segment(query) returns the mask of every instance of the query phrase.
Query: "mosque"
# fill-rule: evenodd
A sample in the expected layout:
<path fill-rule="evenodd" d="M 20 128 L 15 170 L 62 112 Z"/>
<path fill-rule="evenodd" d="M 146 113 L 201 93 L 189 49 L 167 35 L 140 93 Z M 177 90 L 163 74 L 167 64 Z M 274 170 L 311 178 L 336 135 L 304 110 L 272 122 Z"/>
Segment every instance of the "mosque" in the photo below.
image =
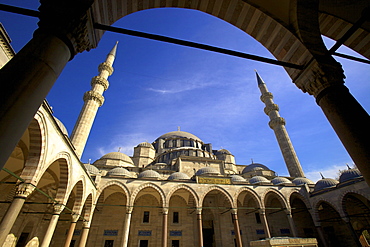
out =
<path fill-rule="evenodd" d="M 53 116 L 53 112 L 47 101 L 43 102 L 0 173 L 1 202 L 0 207 L 0 246 L 80 246 L 102 246 L 106 247 L 119 246 L 155 246 L 190 247 L 251 246 L 254 241 L 265 239 L 299 240 L 310 246 L 368 246 L 370 226 L 370 189 L 358 169 L 353 167 L 343 171 L 338 180 L 324 177 L 315 183 L 306 178 L 285 128 L 285 120 L 279 114 L 279 108 L 261 77 L 256 73 L 258 86 L 261 92 L 261 100 L 266 106 L 264 110 L 270 119 L 269 125 L 274 132 L 290 177 L 280 177 L 265 165 L 257 163 L 246 165 L 236 164 L 234 155 L 227 149 L 214 150 L 208 140 L 202 140 L 194 134 L 179 130 L 166 133 L 151 142 L 138 143 L 131 157 L 121 152 L 112 152 L 89 164 L 83 164 L 80 160 L 98 109 L 104 102 L 103 92 L 109 88 L 108 78 L 113 72 L 113 66 L 117 47 L 117 43 L 99 66 L 99 74 L 91 79 L 91 89 L 83 95 L 84 104 L 71 136 L 67 131 L 62 122 Z M 5 30 L 1 27 L 1 67 L 15 55 Z"/>

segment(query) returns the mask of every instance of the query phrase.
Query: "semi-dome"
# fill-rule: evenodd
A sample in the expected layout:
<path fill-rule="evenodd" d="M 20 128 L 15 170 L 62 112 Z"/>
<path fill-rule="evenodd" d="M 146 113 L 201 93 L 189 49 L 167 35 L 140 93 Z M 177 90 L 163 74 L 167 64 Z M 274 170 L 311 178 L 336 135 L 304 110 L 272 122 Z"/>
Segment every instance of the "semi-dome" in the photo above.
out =
<path fill-rule="evenodd" d="M 246 179 L 239 175 L 231 175 L 230 178 L 231 176 L 231 181 L 234 182 L 246 182 Z"/>
<path fill-rule="evenodd" d="M 342 183 L 346 181 L 352 180 L 353 179 L 358 178 L 362 176 L 360 172 L 357 168 L 350 168 L 347 170 L 343 171 L 339 178 L 339 182 Z"/>
<path fill-rule="evenodd" d="M 329 188 L 335 187 L 339 182 L 337 180 L 330 178 L 324 178 L 316 182 L 314 189 L 314 191 L 318 191 Z"/>
<path fill-rule="evenodd" d="M 270 169 L 264 165 L 259 163 L 253 163 L 247 166 L 243 169 L 242 174 L 247 173 L 252 171 L 261 170 L 265 170 L 269 171 Z"/>
<path fill-rule="evenodd" d="M 69 136 L 68 133 L 68 132 L 65 126 L 59 119 L 54 116 L 54 118 L 58 126 L 61 130 L 64 135 Z"/>
<path fill-rule="evenodd" d="M 94 175 L 96 175 L 100 173 L 99 169 L 93 165 L 89 164 L 84 164 L 85 167 L 89 174 Z"/>
<path fill-rule="evenodd" d="M 200 169 L 196 172 L 195 176 L 196 175 L 197 176 L 209 174 L 207 175 L 220 175 L 220 173 L 216 168 L 210 167 L 204 167 Z"/>
<path fill-rule="evenodd" d="M 130 176 L 130 172 L 126 169 L 122 167 L 119 167 L 112 169 L 109 171 L 108 171 L 107 175 L 110 176 Z"/>
<path fill-rule="evenodd" d="M 192 139 L 196 140 L 201 141 L 201 139 L 194 135 L 190 133 L 182 131 L 171 131 L 173 132 L 169 132 L 159 137 L 158 139 L 162 139 L 175 138 L 183 138 Z"/>
<path fill-rule="evenodd" d="M 266 178 L 262 176 L 255 176 L 253 177 L 249 180 L 250 184 L 257 184 L 266 183 L 270 183 L 270 181 Z"/>
<path fill-rule="evenodd" d="M 160 178 L 160 174 L 157 172 L 153 170 L 146 170 L 142 172 L 138 175 L 138 178 Z"/>
<path fill-rule="evenodd" d="M 294 179 L 293 179 L 292 183 L 296 185 L 296 186 L 300 186 L 304 184 L 314 184 L 314 182 L 307 178 L 303 177 L 298 177 Z"/>
<path fill-rule="evenodd" d="M 180 172 L 175 172 L 171 174 L 167 179 L 168 180 L 189 180 L 190 178 L 187 174 Z"/>
<path fill-rule="evenodd" d="M 290 180 L 284 177 L 276 177 L 270 181 L 275 185 L 289 184 L 293 183 Z"/>
<path fill-rule="evenodd" d="M 230 156 L 231 152 L 225 149 L 221 149 L 217 151 L 217 154 L 229 154 Z"/>
<path fill-rule="evenodd" d="M 154 149 L 153 145 L 148 142 L 143 142 L 139 144 L 138 143 L 137 147 L 148 147 Z"/>
<path fill-rule="evenodd" d="M 100 158 L 103 159 L 108 159 L 119 160 L 127 162 L 131 164 L 133 164 L 133 162 L 131 158 L 127 155 L 123 153 L 119 152 L 110 152 L 112 153 L 105 154 L 105 155 Z"/>

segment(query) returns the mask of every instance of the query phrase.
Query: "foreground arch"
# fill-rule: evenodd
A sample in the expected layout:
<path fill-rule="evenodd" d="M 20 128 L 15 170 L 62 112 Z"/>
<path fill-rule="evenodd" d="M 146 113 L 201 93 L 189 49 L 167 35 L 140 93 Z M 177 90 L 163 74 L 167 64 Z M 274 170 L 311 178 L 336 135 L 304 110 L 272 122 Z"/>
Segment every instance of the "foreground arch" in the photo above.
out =
<path fill-rule="evenodd" d="M 234 25 L 252 36 L 267 48 L 278 60 L 296 63 L 305 66 L 304 70 L 286 69 L 295 84 L 303 91 L 313 95 L 352 158 L 361 171 L 366 181 L 370 185 L 370 169 L 366 168 L 370 161 L 370 138 L 363 134 L 368 132 L 365 126 L 370 126 L 370 118 L 366 112 L 353 97 L 344 85 L 344 76 L 342 68 L 327 51 L 321 39 L 321 34 L 328 35 L 334 31 L 330 28 L 322 28 L 324 34 L 320 30 L 320 11 L 325 11 L 328 15 L 343 17 L 345 23 L 355 23 L 360 11 L 367 6 L 361 1 L 351 3 L 349 7 L 356 7 L 360 10 L 355 13 L 344 5 L 340 13 L 331 12 L 331 6 L 336 3 L 320 3 L 316 1 L 286 1 L 280 5 L 268 4 L 255 0 L 227 0 L 214 2 L 206 0 L 192 1 L 122 1 L 118 0 L 107 3 L 101 0 L 80 1 L 45 3 L 40 7 L 41 17 L 39 28 L 32 39 L 0 72 L 1 81 L 13 81 L 12 87 L 8 87 L 1 98 L 0 127 L 0 147 L 3 151 L 0 157 L 0 165 L 3 166 L 41 103 L 68 61 L 76 54 L 96 47 L 103 33 L 99 30 L 94 30 L 92 20 L 105 24 L 111 24 L 125 15 L 141 10 L 158 7 L 178 7 L 196 9 L 220 18 Z M 369 31 L 365 25 L 360 24 L 358 29 L 361 34 L 358 39 L 348 40 L 347 44 L 355 48 L 365 55 L 369 55 Z M 343 25 L 341 31 L 347 30 L 348 25 Z M 26 106 L 21 102 L 29 102 Z M 321 18 L 324 24 L 326 18 Z M 362 44 L 359 39 L 365 40 Z"/>

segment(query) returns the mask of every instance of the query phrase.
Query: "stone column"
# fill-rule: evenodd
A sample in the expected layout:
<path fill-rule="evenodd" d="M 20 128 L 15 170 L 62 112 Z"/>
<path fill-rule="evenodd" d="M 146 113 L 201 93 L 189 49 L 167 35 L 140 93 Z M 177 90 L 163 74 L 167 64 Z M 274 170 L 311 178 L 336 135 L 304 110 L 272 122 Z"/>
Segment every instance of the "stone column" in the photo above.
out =
<path fill-rule="evenodd" d="M 31 184 L 27 183 L 22 183 L 17 186 L 16 194 L 14 197 L 12 202 L 4 216 L 0 224 L 0 246 L 2 246 L 5 241 L 7 236 L 10 232 L 22 208 L 27 197 L 32 193 L 35 188 L 36 187 Z"/>
<path fill-rule="evenodd" d="M 356 233 L 350 221 L 350 218 L 346 216 L 344 217 L 343 218 L 344 222 L 345 221 L 348 228 L 357 246 L 360 247 L 362 246 L 359 240 L 359 238 Z"/>
<path fill-rule="evenodd" d="M 266 238 L 271 238 L 271 236 L 267 220 L 265 212 L 265 209 L 260 209 L 259 212 L 260 216 L 264 229 Z"/>
<path fill-rule="evenodd" d="M 344 74 L 340 64 L 330 57 L 325 57 L 318 62 L 314 60 L 294 79 L 294 83 L 303 91 L 315 96 L 317 104 L 319 105 L 336 133 L 349 154 L 356 165 L 361 172 L 366 182 L 370 187 L 370 169 L 367 168 L 370 163 L 370 140 L 369 135 L 370 118 L 368 114 L 352 95 L 344 85 Z"/>
<path fill-rule="evenodd" d="M 167 208 L 163 208 L 163 214 L 162 231 L 162 247 L 167 247 L 167 243 L 168 227 L 168 213 L 169 209 Z"/>
<path fill-rule="evenodd" d="M 232 218 L 234 226 L 234 232 L 235 234 L 237 247 L 242 247 L 242 241 L 240 232 L 240 228 L 238 219 L 237 210 L 238 209 L 235 208 L 231 209 Z"/>
<path fill-rule="evenodd" d="M 126 209 L 126 214 L 124 226 L 123 237 L 122 243 L 122 247 L 127 247 L 128 245 L 130 229 L 131 218 L 133 209 L 133 207 L 128 206 Z"/>
<path fill-rule="evenodd" d="M 293 219 L 291 212 L 291 209 L 287 209 L 285 210 L 287 217 L 288 221 L 290 226 L 290 228 L 292 232 L 293 237 L 297 237 L 298 236 L 296 227 L 294 222 Z"/>
<path fill-rule="evenodd" d="M 316 222 L 315 221 L 315 226 L 320 239 L 324 247 L 329 247 L 329 246 L 327 242 L 324 234 L 320 223 Z"/>
<path fill-rule="evenodd" d="M 87 11 L 93 2 L 92 0 L 85 1 L 79 0 L 75 0 L 72 9 L 70 4 L 66 4 L 62 1 L 41 1 L 40 14 L 39 28 L 34 32 L 33 37 L 19 52 L 16 56 L 7 63 L 0 71 L 0 80 L 4 86 L 1 88 L 0 97 L 0 168 L 2 168 L 15 147 L 56 80 L 67 63 L 77 53 L 96 47 L 95 35 L 90 16 Z"/>
<path fill-rule="evenodd" d="M 64 209 L 65 206 L 61 204 L 57 204 L 55 205 L 54 206 L 54 211 L 49 223 L 49 225 L 45 234 L 44 238 L 40 247 L 47 247 L 49 246 L 53 236 L 60 214 Z"/>
<path fill-rule="evenodd" d="M 79 245 L 78 247 L 84 247 L 86 246 L 87 238 L 89 233 L 90 227 L 90 222 L 88 221 L 86 221 L 84 222 L 83 223 L 82 231 L 81 235 Z"/>
<path fill-rule="evenodd" d="M 72 239 L 73 237 L 74 231 L 78 220 L 80 215 L 78 214 L 72 214 L 72 221 L 69 229 L 67 235 L 64 247 L 69 247 Z"/>
<path fill-rule="evenodd" d="M 203 240 L 202 223 L 202 208 L 197 208 L 196 211 L 197 222 L 198 232 L 198 238 L 199 236 L 198 241 L 199 241 L 198 244 L 199 247 L 203 247 Z"/>

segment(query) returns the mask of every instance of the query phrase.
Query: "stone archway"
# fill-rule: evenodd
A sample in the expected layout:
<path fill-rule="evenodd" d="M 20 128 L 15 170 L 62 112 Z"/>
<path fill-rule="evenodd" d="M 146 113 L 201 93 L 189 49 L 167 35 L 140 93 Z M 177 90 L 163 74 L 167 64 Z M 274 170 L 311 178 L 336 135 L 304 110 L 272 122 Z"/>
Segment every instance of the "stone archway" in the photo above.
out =
<path fill-rule="evenodd" d="M 121 187 L 112 183 L 111 185 L 104 188 L 99 197 L 96 204 L 94 211 L 90 228 L 90 236 L 93 236 L 88 239 L 87 246 L 105 246 L 111 244 L 114 246 L 118 245 L 122 246 L 122 238 L 123 234 L 125 225 L 125 218 L 126 210 L 128 199 L 128 195 L 123 191 Z"/>
<path fill-rule="evenodd" d="M 318 213 L 320 223 L 324 233 L 324 236 L 330 247 L 331 246 L 356 246 L 356 243 L 352 237 L 350 232 L 346 224 L 339 214 L 332 205 L 326 202 L 322 201 L 322 202 L 318 203 L 316 209 Z"/>

